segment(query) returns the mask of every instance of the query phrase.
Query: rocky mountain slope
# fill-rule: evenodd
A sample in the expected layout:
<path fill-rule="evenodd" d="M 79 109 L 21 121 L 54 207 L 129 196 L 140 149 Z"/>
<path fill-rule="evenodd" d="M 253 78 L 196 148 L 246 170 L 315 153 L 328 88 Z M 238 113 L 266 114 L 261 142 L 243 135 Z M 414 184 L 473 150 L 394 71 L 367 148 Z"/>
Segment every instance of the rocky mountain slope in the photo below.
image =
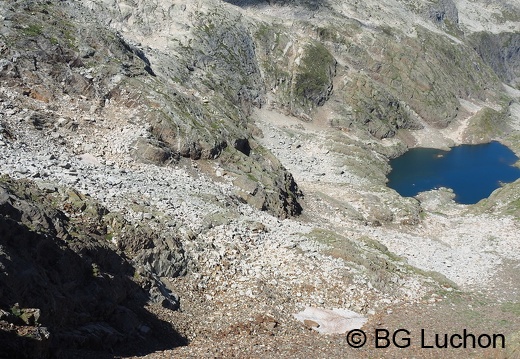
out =
<path fill-rule="evenodd" d="M 68 352 L 77 348 L 98 350 L 102 348 L 120 352 L 128 352 L 129 346 L 135 350 L 144 347 L 166 348 L 184 343 L 183 337 L 172 331 L 166 336 L 158 335 L 165 329 L 155 317 L 144 309 L 144 303 L 154 302 L 170 309 L 178 308 L 178 300 L 158 280 L 154 273 L 135 270 L 122 250 L 117 250 L 107 244 L 107 223 L 115 223 L 121 219 L 116 216 L 109 216 L 106 210 L 93 201 L 72 190 L 61 192 L 61 197 L 54 192 L 40 189 L 29 182 L 3 179 L 1 185 L 2 197 L 1 201 L 2 265 L 1 289 L 2 323 L 2 355 L 9 357 L 45 357 L 51 353 L 60 356 L 72 355 Z M 123 237 L 133 246 L 142 241 L 152 241 L 153 235 L 145 233 L 149 228 L 135 231 L 132 227 Z M 56 208 L 57 201 L 63 210 Z"/>
<path fill-rule="evenodd" d="M 506 185 L 473 207 L 455 204 L 449 190 L 430 191 L 415 198 L 403 198 L 385 186 L 388 160 L 415 146 L 442 147 L 500 139 L 520 155 L 520 2 L 511 0 L 497 2 L 456 0 L 359 2 L 324 1 L 120 1 L 116 0 L 48 1 L 17 0 L 0 2 L 0 190 L 0 332 L 0 357 L 111 357 L 115 355 L 162 357 L 222 356 L 231 349 L 237 357 L 305 356 L 305 347 L 317 354 L 349 357 L 355 355 L 340 340 L 318 337 L 294 319 L 293 314 L 307 307 L 351 309 L 369 317 L 367 328 L 391 317 L 392 312 L 403 306 L 422 315 L 442 301 L 458 306 L 458 295 L 481 295 L 499 308 L 517 308 L 518 268 L 520 181 Z M 511 333 L 520 331 L 520 323 L 516 320 L 501 329 Z M 237 342 L 244 343 L 244 352 L 234 349 Z M 366 357 L 382 354 L 365 350 Z"/>

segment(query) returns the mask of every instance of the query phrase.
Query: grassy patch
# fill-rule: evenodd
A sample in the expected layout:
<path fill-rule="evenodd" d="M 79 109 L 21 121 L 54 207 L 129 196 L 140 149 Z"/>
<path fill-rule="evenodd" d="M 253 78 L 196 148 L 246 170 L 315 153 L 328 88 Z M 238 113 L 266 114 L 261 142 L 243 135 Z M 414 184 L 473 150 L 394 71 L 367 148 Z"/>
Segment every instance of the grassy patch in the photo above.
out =
<path fill-rule="evenodd" d="M 416 273 L 422 276 L 429 277 L 431 278 L 445 288 L 451 288 L 458 289 L 458 286 L 444 275 L 438 272 L 434 271 L 426 271 L 416 267 L 410 266 L 407 267 Z M 443 290 L 441 294 L 446 294 L 449 292 L 447 292 Z"/>
<path fill-rule="evenodd" d="M 27 36 L 36 36 L 41 35 L 43 31 L 43 27 L 35 24 L 32 24 L 27 27 L 22 29 L 23 34 Z"/>
<path fill-rule="evenodd" d="M 306 47 L 295 82 L 294 93 L 297 97 L 304 101 L 310 101 L 316 105 L 320 105 L 326 95 L 327 88 L 330 86 L 331 76 L 331 68 L 335 61 L 329 51 L 321 43 L 312 43 Z"/>
<path fill-rule="evenodd" d="M 325 253 L 335 258 L 339 258 L 365 269 L 368 276 L 372 284 L 378 289 L 383 290 L 393 285 L 391 279 L 402 272 L 402 268 L 396 264 L 401 263 L 399 257 L 392 253 L 382 244 L 366 236 L 361 237 L 356 240 L 351 240 L 331 231 L 323 229 L 313 229 L 307 236 L 330 247 Z"/>
<path fill-rule="evenodd" d="M 504 113 L 486 107 L 479 111 L 471 120 L 468 130 L 470 134 L 468 137 L 476 141 L 483 140 L 486 142 L 497 136 L 503 134 L 506 128 L 505 117 Z"/>
<path fill-rule="evenodd" d="M 503 303 L 501 306 L 501 311 L 511 313 L 517 316 L 520 316 L 520 303 L 518 302 L 506 302 L 508 303 Z"/>

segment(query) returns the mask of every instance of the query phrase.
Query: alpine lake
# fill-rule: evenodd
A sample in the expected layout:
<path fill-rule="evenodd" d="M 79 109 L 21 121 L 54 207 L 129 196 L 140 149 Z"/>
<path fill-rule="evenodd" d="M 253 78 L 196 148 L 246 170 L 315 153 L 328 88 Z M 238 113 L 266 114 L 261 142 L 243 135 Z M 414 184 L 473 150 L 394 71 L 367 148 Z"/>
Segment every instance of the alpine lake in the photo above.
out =
<path fill-rule="evenodd" d="M 462 145 L 455 147 L 448 151 L 428 148 L 415 148 L 408 151 L 403 155 L 391 160 L 390 164 L 392 169 L 388 176 L 387 186 L 397 191 L 401 196 L 412 197 L 421 192 L 443 187 L 450 188 L 455 192 L 455 202 L 462 204 L 473 204 L 489 196 L 492 192 L 503 184 L 513 182 L 520 177 L 520 168 L 516 167 L 518 157 L 508 147 L 498 142 L 494 141 L 489 143 L 476 145 Z"/>

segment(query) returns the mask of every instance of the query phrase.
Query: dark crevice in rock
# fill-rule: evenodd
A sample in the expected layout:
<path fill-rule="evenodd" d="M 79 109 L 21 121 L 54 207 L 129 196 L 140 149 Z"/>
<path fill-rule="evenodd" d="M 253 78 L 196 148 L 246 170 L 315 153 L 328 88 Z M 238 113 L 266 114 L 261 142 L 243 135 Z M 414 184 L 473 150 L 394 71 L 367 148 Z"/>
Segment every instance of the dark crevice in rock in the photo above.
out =
<path fill-rule="evenodd" d="M 430 6 L 427 12 L 427 16 L 435 23 L 442 24 L 440 23 L 445 23 L 446 20 L 450 21 L 453 24 L 458 24 L 459 22 L 458 10 L 455 4 L 452 0 L 440 0 Z"/>
<path fill-rule="evenodd" d="M 142 60 L 145 66 L 144 67 L 145 71 L 152 76 L 156 76 L 154 72 L 151 67 L 151 64 L 149 60 L 146 56 L 143 50 L 142 50 L 131 44 L 127 41 L 118 33 L 117 34 L 118 38 L 124 48 L 131 53 L 132 53 Z"/>
<path fill-rule="evenodd" d="M 246 139 L 237 139 L 236 141 L 235 139 L 234 148 L 236 149 L 247 156 L 249 156 L 251 151 L 251 148 L 248 140 Z"/>

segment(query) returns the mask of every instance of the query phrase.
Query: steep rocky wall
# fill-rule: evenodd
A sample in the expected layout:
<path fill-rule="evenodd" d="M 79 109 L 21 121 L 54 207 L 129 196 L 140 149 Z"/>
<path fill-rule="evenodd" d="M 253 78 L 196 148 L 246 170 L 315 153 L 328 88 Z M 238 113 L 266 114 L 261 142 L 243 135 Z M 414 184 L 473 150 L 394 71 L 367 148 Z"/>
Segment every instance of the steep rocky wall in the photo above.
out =
<path fill-rule="evenodd" d="M 317 107 L 327 102 L 334 110 L 334 123 L 340 127 L 356 126 L 379 138 L 392 137 L 401 129 L 421 129 L 424 123 L 439 128 L 444 128 L 454 121 L 461 113 L 460 99 L 504 105 L 500 80 L 493 70 L 472 48 L 451 34 L 462 35 L 457 27 L 457 9 L 452 1 L 430 3 L 413 10 L 439 26 L 446 34 L 421 25 L 413 26 L 414 35 L 406 34 L 400 29 L 384 25 L 370 26 L 359 21 L 316 10 L 316 16 L 325 16 L 327 21 L 297 19 L 293 25 L 300 32 L 293 32 L 279 24 L 271 25 L 260 23 L 255 34 L 263 74 L 266 81 L 271 105 L 308 120 L 315 116 Z M 319 94 L 317 101 L 299 100 L 299 93 L 310 94 L 314 91 Z M 423 13 L 442 13 L 440 22 Z M 301 82 L 301 78 L 312 79 Z M 334 69 L 327 72 L 321 69 Z"/>
<path fill-rule="evenodd" d="M 434 22 L 440 24 L 444 24 L 448 26 L 456 25 L 459 23 L 458 10 L 455 3 L 451 0 L 436 0 L 438 1 L 433 1 L 429 4 L 425 5 L 427 7 L 426 14 L 429 19 Z"/>
<path fill-rule="evenodd" d="M 114 234 L 107 231 L 106 221 L 107 211 L 87 198 L 78 197 L 77 192 L 66 192 L 68 197 L 60 197 L 41 190 L 31 182 L 1 178 L 0 183 L 0 329 L 0 354 L 15 358 L 41 358 L 72 355 L 75 350 L 95 350 L 102 356 L 107 349 L 122 353 L 167 348 L 184 343 L 183 339 L 170 327 L 166 326 L 145 310 L 147 304 L 156 300 L 172 310 L 178 305 L 178 299 L 166 292 L 150 272 L 138 271 L 122 251 L 116 249 L 108 239 Z M 143 232 L 133 235 L 127 232 L 123 237 L 123 243 L 130 243 L 134 250 L 124 250 L 130 255 L 145 254 L 147 246 L 144 242 L 153 240 Z M 56 207 L 62 207 L 68 210 L 68 214 Z M 113 216 L 109 216 L 111 224 L 115 223 Z M 136 262 L 143 262 L 143 258 L 136 258 Z"/>
<path fill-rule="evenodd" d="M 337 61 L 326 47 L 321 42 L 308 39 L 297 39 L 284 28 L 260 24 L 256 29 L 254 36 L 258 47 L 257 55 L 262 68 L 263 79 L 271 96 L 270 105 L 292 114 L 305 120 L 309 120 L 315 108 L 324 105 L 330 98 L 334 90 L 334 78 L 336 74 Z"/>
<path fill-rule="evenodd" d="M 453 0 L 406 3 L 399 4 L 413 22 L 417 15 L 437 26 L 442 31 L 433 31 L 423 23 L 411 24 L 414 34 L 410 37 L 409 30 L 383 25 L 372 25 L 343 16 L 340 2 L 335 1 L 306 3 L 255 1 L 233 1 L 229 3 L 247 8 L 258 5 L 257 11 L 263 13 L 273 9 L 287 8 L 278 12 L 289 17 L 287 23 L 264 24 L 218 2 L 212 2 L 213 7 L 202 3 L 189 7 L 159 2 L 152 8 L 142 5 L 119 11 L 121 20 L 113 26 L 123 29 L 131 23 L 133 36 L 139 37 L 135 31 L 148 35 L 160 33 L 161 24 L 167 23 L 168 16 L 194 14 L 197 21 L 190 20 L 177 40 L 181 46 L 167 45 L 179 53 L 179 58 L 192 58 L 194 62 L 186 65 L 196 71 L 188 73 L 191 85 L 202 93 L 220 92 L 229 101 L 247 107 L 249 103 L 258 106 L 266 102 L 265 91 L 274 98 L 270 104 L 308 120 L 313 117 L 316 106 L 322 105 L 335 93 L 342 100 L 346 91 L 346 102 L 342 114 L 344 123 L 355 123 L 380 138 L 394 135 L 399 128 L 415 129 L 422 126 L 404 112 L 413 112 L 428 124 L 442 128 L 452 122 L 460 113 L 459 98 L 481 101 L 500 102 L 500 87 L 498 76 L 511 82 L 515 77 L 515 39 L 487 40 L 477 51 L 481 58 L 465 43 L 459 24 L 459 9 Z M 378 93 L 387 93 L 382 98 L 376 95 L 372 100 L 356 83 L 366 75 L 374 85 Z M 106 0 L 103 5 L 114 13 L 124 5 Z M 349 80 L 344 88 L 332 86 L 335 79 L 344 76 Z M 412 111 L 395 111 L 396 103 Z M 228 44 L 240 50 L 230 53 Z M 491 54 L 499 54 L 502 60 L 491 58 Z M 310 18 L 297 11 L 304 8 Z M 151 9 L 158 15 L 154 17 L 150 14 Z M 226 86 L 220 87 L 225 76 Z M 90 2 L 97 7 L 102 2 Z M 257 64 L 252 56 L 259 58 Z M 507 43 L 512 43 L 508 51 Z M 194 64 L 202 64 L 200 69 Z"/>
<path fill-rule="evenodd" d="M 520 33 L 506 32 L 497 34 L 493 34 L 485 32 L 478 32 L 470 35 L 469 40 L 473 45 L 475 50 L 481 57 L 484 62 L 492 68 L 502 81 L 516 87 L 520 84 Z"/>

